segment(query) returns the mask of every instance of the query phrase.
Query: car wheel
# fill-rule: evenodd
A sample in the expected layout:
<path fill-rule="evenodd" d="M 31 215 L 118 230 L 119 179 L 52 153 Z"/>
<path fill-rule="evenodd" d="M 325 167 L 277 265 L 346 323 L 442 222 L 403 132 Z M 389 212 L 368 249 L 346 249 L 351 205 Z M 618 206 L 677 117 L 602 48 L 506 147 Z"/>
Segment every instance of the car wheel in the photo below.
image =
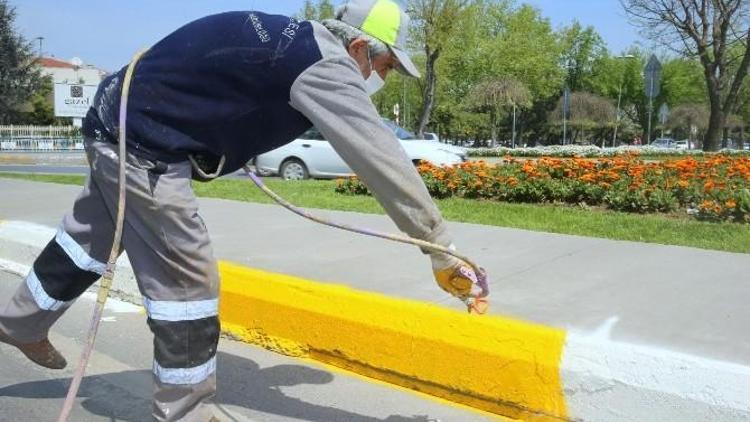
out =
<path fill-rule="evenodd" d="M 279 173 L 281 177 L 285 180 L 304 180 L 309 178 L 309 174 L 307 169 L 304 163 L 297 159 L 288 159 L 281 165 Z"/>

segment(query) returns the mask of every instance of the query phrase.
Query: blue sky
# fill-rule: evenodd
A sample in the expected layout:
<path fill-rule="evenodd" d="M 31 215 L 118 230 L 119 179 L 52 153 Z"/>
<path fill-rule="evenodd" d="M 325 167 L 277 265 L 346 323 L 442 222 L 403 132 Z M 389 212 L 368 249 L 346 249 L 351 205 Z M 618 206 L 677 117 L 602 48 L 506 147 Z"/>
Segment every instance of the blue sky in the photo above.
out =
<path fill-rule="evenodd" d="M 129 61 L 131 55 L 140 48 L 149 46 L 184 23 L 208 14 L 231 10 L 259 10 L 273 13 L 294 14 L 300 10 L 304 0 L 59 0 L 9 0 L 10 4 L 16 7 L 17 15 L 16 26 L 27 39 L 33 40 L 37 37 L 44 37 L 43 48 L 45 54 L 66 59 L 77 56 L 86 62 L 108 70 L 115 70 Z M 628 25 L 618 0 L 524 0 L 540 9 L 556 28 L 570 23 L 574 18 L 586 25 L 594 25 L 612 50 L 619 52 L 636 42 L 641 41 L 635 29 Z"/>

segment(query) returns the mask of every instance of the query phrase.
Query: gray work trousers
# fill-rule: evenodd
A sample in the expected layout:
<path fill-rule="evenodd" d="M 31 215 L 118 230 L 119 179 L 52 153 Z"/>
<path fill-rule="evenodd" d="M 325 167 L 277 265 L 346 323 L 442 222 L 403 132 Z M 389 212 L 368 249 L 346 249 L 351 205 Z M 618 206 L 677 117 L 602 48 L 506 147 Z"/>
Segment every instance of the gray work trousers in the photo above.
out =
<path fill-rule="evenodd" d="M 166 164 L 127 154 L 127 206 L 122 242 L 131 262 L 148 316 L 148 324 L 154 336 L 154 355 L 153 374 L 154 384 L 153 417 L 159 421 L 207 421 L 211 418 L 208 403 L 215 394 L 216 351 L 219 337 L 218 300 L 219 276 L 210 241 L 191 186 L 191 167 L 188 161 Z M 87 139 L 85 146 L 91 169 L 90 177 L 70 212 L 65 216 L 57 233 L 36 260 L 30 273 L 0 314 L 0 329 L 21 342 L 33 342 L 46 338 L 50 328 L 81 294 L 103 274 L 112 244 L 118 192 L 118 145 Z"/>

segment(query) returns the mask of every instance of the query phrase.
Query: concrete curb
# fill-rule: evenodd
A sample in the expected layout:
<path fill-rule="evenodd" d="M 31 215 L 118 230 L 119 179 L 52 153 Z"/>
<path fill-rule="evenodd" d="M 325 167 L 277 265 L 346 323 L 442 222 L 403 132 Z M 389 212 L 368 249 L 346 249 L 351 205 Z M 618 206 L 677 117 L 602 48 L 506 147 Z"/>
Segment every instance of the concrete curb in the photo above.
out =
<path fill-rule="evenodd" d="M 286 354 L 309 357 L 362 374 L 502 415 L 527 420 L 565 420 L 566 412 L 559 370 L 564 341 L 564 331 L 509 319 L 478 317 L 415 301 L 394 299 L 383 295 L 359 291 L 343 286 L 313 282 L 293 277 L 245 268 L 221 262 L 222 288 L 220 312 L 224 328 L 246 341 Z"/>
<path fill-rule="evenodd" d="M 222 279 L 220 314 L 224 330 L 245 341 L 286 355 L 308 357 L 362 374 L 505 416 L 534 421 L 580 420 L 587 421 L 750 421 L 750 367 L 650 347 L 610 341 L 605 327 L 594 335 L 586 335 L 495 316 L 475 317 L 421 302 L 392 298 L 332 284 L 315 282 L 238 266 L 222 261 L 220 268 Z M 20 222 L 0 222 L 0 257 L 28 264 L 54 233 L 54 229 Z M 140 302 L 131 270 L 124 263 L 115 287 L 122 293 Z"/>

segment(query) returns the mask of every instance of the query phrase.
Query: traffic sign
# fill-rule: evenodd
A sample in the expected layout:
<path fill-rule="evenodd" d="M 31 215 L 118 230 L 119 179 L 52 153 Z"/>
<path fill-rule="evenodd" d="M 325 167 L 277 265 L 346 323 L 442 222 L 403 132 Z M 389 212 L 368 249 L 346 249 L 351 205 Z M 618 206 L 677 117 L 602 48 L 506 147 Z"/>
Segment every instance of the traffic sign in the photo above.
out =
<path fill-rule="evenodd" d="M 662 67 L 660 62 L 656 56 L 652 54 L 644 71 L 645 81 L 645 91 L 646 95 L 649 99 L 653 99 L 658 96 L 660 92 L 661 74 Z"/>

